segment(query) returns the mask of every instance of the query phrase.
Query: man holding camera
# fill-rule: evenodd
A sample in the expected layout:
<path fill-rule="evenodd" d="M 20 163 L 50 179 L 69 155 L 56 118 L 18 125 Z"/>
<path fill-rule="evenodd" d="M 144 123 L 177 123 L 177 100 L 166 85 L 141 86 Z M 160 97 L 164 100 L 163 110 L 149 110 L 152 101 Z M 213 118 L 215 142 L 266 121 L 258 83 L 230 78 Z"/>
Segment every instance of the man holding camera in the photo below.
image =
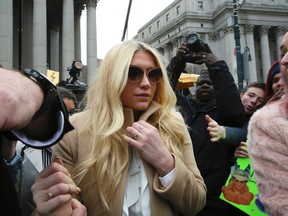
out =
<path fill-rule="evenodd" d="M 207 187 L 207 195 L 206 206 L 198 215 L 205 216 L 246 215 L 231 205 L 221 200 L 219 197 L 221 193 L 221 188 L 225 183 L 230 173 L 231 161 L 233 154 L 224 143 L 211 143 L 210 136 L 207 130 L 207 123 L 204 116 L 208 115 L 220 124 L 235 127 L 241 127 L 245 118 L 245 113 L 237 87 L 225 61 L 221 60 L 213 54 L 209 46 L 199 39 L 196 34 L 192 34 L 187 37 L 185 42 L 178 48 L 176 56 L 172 58 L 167 68 L 171 83 L 177 97 L 177 102 L 188 126 L 193 145 L 193 149 L 198 167 Z M 201 71 L 196 83 L 196 88 L 195 97 L 190 93 L 187 95 L 183 95 L 182 92 L 176 89 L 177 82 L 182 72 L 185 72 L 186 62 L 197 64 L 205 64 L 207 69 Z"/>

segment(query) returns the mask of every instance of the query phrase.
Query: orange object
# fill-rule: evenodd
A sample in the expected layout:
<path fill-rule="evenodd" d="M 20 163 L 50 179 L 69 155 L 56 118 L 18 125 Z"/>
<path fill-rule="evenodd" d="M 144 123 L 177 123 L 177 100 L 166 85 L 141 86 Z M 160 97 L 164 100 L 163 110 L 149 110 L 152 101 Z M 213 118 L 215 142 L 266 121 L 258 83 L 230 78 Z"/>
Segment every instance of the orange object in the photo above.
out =
<path fill-rule="evenodd" d="M 181 73 L 180 78 L 179 76 L 178 82 L 176 86 L 176 89 L 182 89 L 186 88 L 193 87 L 195 82 L 196 82 L 199 76 L 198 74 L 191 74 L 185 73 Z"/>

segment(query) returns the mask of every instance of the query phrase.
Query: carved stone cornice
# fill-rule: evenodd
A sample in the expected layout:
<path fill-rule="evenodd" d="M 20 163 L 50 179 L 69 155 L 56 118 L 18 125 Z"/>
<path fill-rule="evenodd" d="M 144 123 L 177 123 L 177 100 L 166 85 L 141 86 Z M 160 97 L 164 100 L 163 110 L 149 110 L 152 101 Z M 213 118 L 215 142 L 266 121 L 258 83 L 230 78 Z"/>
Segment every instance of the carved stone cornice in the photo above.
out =
<path fill-rule="evenodd" d="M 246 24 L 248 25 L 244 25 L 244 32 L 247 33 L 253 33 L 254 31 L 254 25 Z"/>
<path fill-rule="evenodd" d="M 158 47 L 157 50 L 160 54 L 164 55 L 165 51 L 163 47 Z"/>
<path fill-rule="evenodd" d="M 222 29 L 223 33 L 225 34 L 230 33 L 234 33 L 234 31 L 233 27 L 224 26 Z"/>
<path fill-rule="evenodd" d="M 277 37 L 282 36 L 288 31 L 288 27 L 286 26 L 281 26 L 277 27 L 275 32 Z"/>
<path fill-rule="evenodd" d="M 219 38 L 219 33 L 217 30 L 216 32 L 212 32 L 208 34 L 209 41 L 217 41 Z"/>
<path fill-rule="evenodd" d="M 272 26 L 262 26 L 259 28 L 259 32 L 261 36 L 266 35 L 268 34 L 269 30 L 271 27 Z"/>
<path fill-rule="evenodd" d="M 173 48 L 174 47 L 179 47 L 180 45 L 179 40 L 177 39 L 172 40 L 170 41 Z"/>
<path fill-rule="evenodd" d="M 89 7 L 95 7 L 96 9 L 97 3 L 101 0 L 86 0 L 86 6 Z"/>
<path fill-rule="evenodd" d="M 169 43 L 165 44 L 162 48 L 163 49 L 165 53 L 170 51 L 171 44 Z"/>

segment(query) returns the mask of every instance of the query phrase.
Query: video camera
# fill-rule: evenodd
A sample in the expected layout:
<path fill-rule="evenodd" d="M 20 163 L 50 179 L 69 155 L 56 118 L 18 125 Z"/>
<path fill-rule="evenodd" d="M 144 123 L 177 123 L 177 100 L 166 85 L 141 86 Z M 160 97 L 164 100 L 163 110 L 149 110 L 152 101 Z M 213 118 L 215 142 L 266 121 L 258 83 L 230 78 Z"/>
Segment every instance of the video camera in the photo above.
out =
<path fill-rule="evenodd" d="M 72 65 L 68 67 L 67 66 L 67 71 L 69 71 L 70 78 L 67 78 L 65 82 L 64 80 L 60 85 L 66 88 L 71 90 L 75 95 L 77 100 L 77 110 L 81 111 L 84 107 L 84 105 L 85 104 L 81 103 L 83 99 L 88 88 L 88 85 L 79 81 L 78 78 L 80 75 L 81 70 L 83 69 L 83 65 L 81 61 L 73 61 Z"/>

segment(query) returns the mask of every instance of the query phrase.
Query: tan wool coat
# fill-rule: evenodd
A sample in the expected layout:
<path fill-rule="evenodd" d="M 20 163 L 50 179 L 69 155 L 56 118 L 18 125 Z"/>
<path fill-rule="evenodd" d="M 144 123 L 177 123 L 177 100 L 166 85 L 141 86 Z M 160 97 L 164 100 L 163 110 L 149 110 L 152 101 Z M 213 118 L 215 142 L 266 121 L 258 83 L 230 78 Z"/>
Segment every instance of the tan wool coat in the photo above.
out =
<path fill-rule="evenodd" d="M 142 160 L 147 175 L 150 198 L 150 207 L 152 216 L 169 216 L 181 214 L 184 215 L 195 215 L 204 207 L 206 200 L 206 187 L 196 164 L 193 152 L 192 143 L 187 129 L 185 132 L 185 140 L 183 152 L 184 162 L 174 155 L 175 161 L 175 172 L 171 183 L 167 188 L 163 188 L 159 180 L 159 176 L 154 167 Z M 64 136 L 63 140 L 55 146 L 54 152 L 54 156 L 60 156 L 64 160 L 64 165 L 73 174 L 73 167 L 84 159 L 88 155 L 91 150 L 91 137 L 88 131 L 80 132 L 80 128 L 79 124 L 83 118 L 87 118 L 87 111 L 73 115 L 70 120 L 75 129 Z M 81 201 L 87 208 L 88 215 L 93 216 L 100 216 L 110 215 L 121 216 L 122 213 L 126 182 L 127 181 L 128 165 L 122 178 L 115 194 L 110 212 L 104 211 L 102 205 L 97 187 L 93 184 L 87 193 L 81 193 Z M 122 128 L 125 128 L 134 122 L 133 113 L 132 109 L 124 109 L 125 122 Z M 147 120 L 155 111 L 159 109 L 159 105 L 153 102 L 146 112 L 140 118 L 140 120 Z M 88 183 L 83 180 L 79 185 L 80 187 Z M 178 118 L 182 118 L 180 114 Z"/>

